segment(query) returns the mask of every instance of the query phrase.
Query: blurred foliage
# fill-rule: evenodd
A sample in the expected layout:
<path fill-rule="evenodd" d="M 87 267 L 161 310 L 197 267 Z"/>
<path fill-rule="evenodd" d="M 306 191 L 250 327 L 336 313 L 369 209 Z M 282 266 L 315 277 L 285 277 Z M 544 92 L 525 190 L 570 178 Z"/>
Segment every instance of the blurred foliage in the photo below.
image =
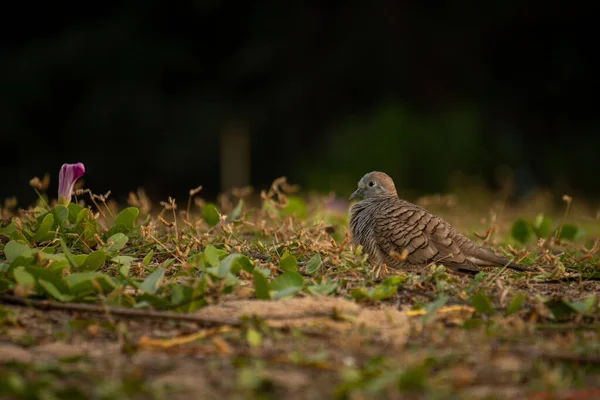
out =
<path fill-rule="evenodd" d="M 384 171 L 393 176 L 398 189 L 406 187 L 428 192 L 444 189 L 452 173 L 457 169 L 465 172 L 476 173 L 486 164 L 486 155 L 478 150 L 482 147 L 482 130 L 476 110 L 468 107 L 458 108 L 433 116 L 416 112 L 407 107 L 394 104 L 385 104 L 371 114 L 347 118 L 333 128 L 325 141 L 327 147 L 324 152 L 326 158 L 310 165 L 307 182 L 307 186 L 327 190 L 335 190 L 341 193 L 349 192 L 363 175 L 372 170 Z M 322 174 L 325 169 L 329 174 Z M 422 179 L 425 174 L 428 179 Z"/>
<path fill-rule="evenodd" d="M 533 387 L 583 387 L 598 382 L 598 370 L 583 365 L 600 361 L 599 299 L 600 251 L 597 220 L 583 220 L 591 231 L 565 213 L 562 218 L 540 214 L 533 218 L 505 207 L 505 216 L 494 220 L 485 239 L 491 250 L 532 267 L 532 272 L 512 272 L 501 268 L 484 269 L 471 279 L 437 265 L 393 269 L 383 265 L 370 265 L 360 246 L 350 246 L 347 235 L 347 210 L 332 208 L 330 196 L 294 197 L 294 186 L 279 178 L 257 204 L 224 195 L 214 204 L 190 195 L 189 211 L 177 210 L 175 201 L 163 202 L 161 210 L 152 210 L 139 200 L 139 206 L 109 206 L 103 197 L 89 193 L 64 206 L 40 187 L 38 202 L 26 210 L 0 207 L 0 332 L 3 336 L 2 355 L 8 362 L 0 363 L 0 398 L 114 398 L 181 397 L 172 391 L 190 389 L 185 382 L 207 376 L 190 395 L 219 398 L 289 398 L 307 388 L 316 389 L 314 398 L 393 398 L 404 397 L 455 398 L 486 386 L 496 393 L 501 382 L 523 394 L 509 398 L 525 398 Z M 514 222 L 512 231 L 540 238 L 534 245 L 511 244 L 509 225 Z M 483 217 L 485 212 L 470 207 L 458 209 L 464 220 Z M 15 301 L 29 305 L 40 299 L 43 312 L 14 307 Z M 134 308 L 136 318 L 120 318 L 115 307 Z M 81 311 L 80 303 L 97 304 L 98 315 Z M 197 326 L 175 320 L 194 316 L 206 319 Z M 195 312 L 207 307 L 220 307 L 221 313 L 201 315 Z M 565 371 L 560 375 L 548 374 L 548 368 L 558 365 Z M 115 371 L 98 380 L 99 367 Z M 167 382 L 156 377 L 159 370 L 170 375 Z M 472 237 L 472 231 L 462 224 L 457 229 Z M 303 305 L 293 300 L 311 300 Z"/>
<path fill-rule="evenodd" d="M 34 14 L 26 3 L 15 5 L 17 17 L 0 27 L 6 40 L 0 51 L 0 148 L 11 149 L 0 160 L 0 170 L 12 178 L 0 187 L 0 198 L 15 195 L 22 201 L 33 200 L 19 183 L 54 169 L 74 156 L 101 174 L 89 175 L 85 181 L 99 191 L 111 190 L 121 196 L 140 185 L 152 196 L 185 195 L 185 190 L 203 183 L 206 195 L 215 196 L 219 190 L 219 133 L 230 123 L 240 121 L 248 125 L 252 138 L 252 185 L 263 187 L 282 174 L 309 188 L 345 190 L 370 169 L 386 169 L 400 185 L 423 191 L 442 191 L 452 171 L 478 172 L 490 183 L 494 166 L 506 164 L 517 171 L 515 179 L 526 188 L 542 183 L 564 193 L 573 187 L 593 193 L 600 192 L 594 176 L 600 121 L 589 95 L 595 93 L 595 59 L 589 49 L 593 44 L 593 14 L 581 8 L 569 14 L 550 8 L 528 12 L 529 4 L 493 2 L 477 8 L 455 4 L 433 8 L 419 2 L 344 2 L 320 6 L 299 0 L 285 7 L 273 0 L 258 4 L 215 0 L 206 2 L 148 3 L 141 7 L 135 2 L 98 5 L 93 14 L 78 8 L 68 15 L 51 5 L 38 5 Z M 122 163 L 105 162 L 108 153 L 117 152 Z M 122 162 L 127 164 L 127 176 L 136 176 L 135 182 L 124 177 Z"/>
<path fill-rule="evenodd" d="M 537 239 L 547 239 L 551 233 L 557 238 L 565 240 L 572 241 L 579 235 L 582 235 L 578 226 L 573 224 L 561 224 L 554 229 L 552 219 L 539 213 L 534 220 L 527 220 L 523 218 L 518 218 L 513 224 L 511 230 L 512 237 L 522 243 L 527 243 L 530 238 L 534 237 Z"/>

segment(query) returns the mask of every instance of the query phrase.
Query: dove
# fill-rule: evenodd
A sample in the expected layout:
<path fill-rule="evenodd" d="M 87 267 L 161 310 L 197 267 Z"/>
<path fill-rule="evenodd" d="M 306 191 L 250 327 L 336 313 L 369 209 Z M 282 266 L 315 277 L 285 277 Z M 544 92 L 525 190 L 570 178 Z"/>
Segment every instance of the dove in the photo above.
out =
<path fill-rule="evenodd" d="M 475 243 L 452 227 L 448 222 L 421 207 L 399 198 L 392 178 L 383 172 L 373 171 L 363 176 L 358 183 L 358 189 L 350 196 L 350 200 L 360 197 L 362 199 L 351 207 L 349 223 L 352 240 L 356 245 L 362 245 L 371 264 L 385 264 L 391 267 L 398 267 L 404 262 L 413 265 L 441 264 L 454 270 L 469 273 L 479 272 L 481 267 L 505 267 L 520 271 L 531 271 L 527 268 L 497 255 Z"/>

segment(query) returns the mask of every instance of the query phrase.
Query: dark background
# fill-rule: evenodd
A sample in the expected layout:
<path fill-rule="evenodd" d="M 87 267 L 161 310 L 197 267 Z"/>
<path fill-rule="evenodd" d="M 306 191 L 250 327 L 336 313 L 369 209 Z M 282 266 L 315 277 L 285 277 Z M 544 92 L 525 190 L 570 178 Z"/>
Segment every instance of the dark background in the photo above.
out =
<path fill-rule="evenodd" d="M 152 198 L 186 197 L 189 189 L 202 184 L 205 196 L 214 196 L 221 188 L 219 137 L 232 126 L 240 126 L 250 137 L 250 183 L 260 189 L 282 174 L 305 189 L 335 190 L 345 197 L 364 173 L 376 169 L 391 173 L 398 187 L 420 193 L 452 190 L 458 172 L 496 187 L 506 177 L 514 181 L 514 196 L 522 196 L 536 186 L 593 197 L 600 194 L 597 169 L 599 148 L 598 78 L 596 14 L 573 3 L 512 1 L 434 3 L 418 1 L 252 1 L 172 1 L 77 4 L 19 2 L 4 12 L 0 58 L 0 142 L 1 198 L 16 194 L 23 204 L 35 198 L 28 179 L 52 173 L 51 193 L 55 192 L 58 170 L 63 162 L 85 162 L 85 186 L 100 194 L 110 189 L 118 199 L 124 199 L 128 191 L 143 185 Z"/>

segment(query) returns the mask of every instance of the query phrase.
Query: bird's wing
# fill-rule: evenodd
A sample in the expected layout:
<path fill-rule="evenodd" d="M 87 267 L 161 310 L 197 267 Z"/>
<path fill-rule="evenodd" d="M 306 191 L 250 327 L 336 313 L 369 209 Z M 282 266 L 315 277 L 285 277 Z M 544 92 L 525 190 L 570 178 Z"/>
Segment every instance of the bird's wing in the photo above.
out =
<path fill-rule="evenodd" d="M 402 200 L 398 200 L 393 207 L 387 207 L 385 211 L 379 214 L 376 222 L 374 235 L 377 241 L 377 245 L 381 251 L 388 255 L 393 251 L 400 254 L 406 249 L 406 262 L 417 265 L 435 262 L 460 270 L 477 271 L 479 266 L 492 266 L 499 267 L 503 266 L 522 271 L 527 271 L 527 268 L 511 262 L 479 246 L 463 235 L 458 232 L 446 221 L 422 208 Z"/>
<path fill-rule="evenodd" d="M 450 225 L 440 218 L 413 204 L 399 200 L 393 207 L 389 207 L 378 216 L 375 227 L 375 233 L 380 249 L 387 254 L 393 251 L 401 254 L 406 249 L 406 260 L 412 264 L 423 264 L 435 261 L 447 261 L 456 264 L 469 263 L 461 250 L 459 241 L 455 240 L 455 232 Z"/>

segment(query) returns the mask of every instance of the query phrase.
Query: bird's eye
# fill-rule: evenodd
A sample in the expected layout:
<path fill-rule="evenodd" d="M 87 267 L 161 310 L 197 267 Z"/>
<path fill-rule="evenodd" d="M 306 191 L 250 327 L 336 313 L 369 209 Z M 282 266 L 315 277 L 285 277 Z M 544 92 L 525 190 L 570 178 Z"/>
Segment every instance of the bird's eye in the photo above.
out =
<path fill-rule="evenodd" d="M 371 187 L 375 186 L 375 183 L 373 181 L 369 181 L 368 184 L 369 187 Z"/>

